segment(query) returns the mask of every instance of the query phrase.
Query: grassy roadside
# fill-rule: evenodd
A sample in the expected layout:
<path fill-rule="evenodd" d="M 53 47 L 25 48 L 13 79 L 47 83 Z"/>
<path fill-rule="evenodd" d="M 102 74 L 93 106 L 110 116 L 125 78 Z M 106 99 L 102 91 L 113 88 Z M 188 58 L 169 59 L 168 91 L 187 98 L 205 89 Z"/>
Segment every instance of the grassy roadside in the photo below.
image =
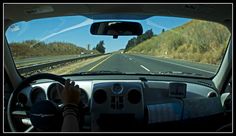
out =
<path fill-rule="evenodd" d="M 28 58 L 46 56 L 50 56 L 69 55 L 75 55 L 88 54 L 92 53 L 95 54 L 99 54 L 99 52 L 94 50 L 88 50 L 84 48 L 74 44 L 65 42 L 55 42 L 47 43 L 41 42 L 34 40 L 29 40 L 25 41 L 19 42 L 14 42 L 10 43 L 10 48 L 13 56 L 15 60 Z"/>
<path fill-rule="evenodd" d="M 61 75 L 65 74 L 69 74 L 73 73 L 77 71 L 81 68 L 100 59 L 107 57 L 107 55 L 102 55 L 104 56 L 94 57 L 96 58 L 91 58 L 83 60 L 73 63 L 72 63 L 68 65 L 52 69 L 47 71 L 49 73 Z"/>
<path fill-rule="evenodd" d="M 140 43 L 126 51 L 126 53 L 130 53 L 134 54 L 135 53 L 144 54 L 157 57 L 166 57 L 174 59 L 187 60 L 194 62 L 197 62 L 207 64 L 219 65 L 224 55 L 225 49 L 226 51 L 228 41 L 230 37 L 230 32 L 223 26 L 216 23 L 204 21 L 197 20 L 193 20 L 185 24 L 176 28 L 163 32 L 157 36 L 153 36 L 152 38 Z"/>

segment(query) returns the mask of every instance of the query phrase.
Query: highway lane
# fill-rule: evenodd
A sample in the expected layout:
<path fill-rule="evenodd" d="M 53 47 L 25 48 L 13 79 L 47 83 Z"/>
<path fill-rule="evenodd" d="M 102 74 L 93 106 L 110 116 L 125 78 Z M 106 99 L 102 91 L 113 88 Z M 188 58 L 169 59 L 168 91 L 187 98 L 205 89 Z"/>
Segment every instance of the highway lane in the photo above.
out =
<path fill-rule="evenodd" d="M 111 55 L 105 58 L 106 59 L 101 59 L 96 62 L 95 62 L 84 67 L 77 72 L 94 71 L 98 71 L 102 70 L 107 71 L 117 71 L 131 73 L 143 73 L 148 74 L 149 72 L 143 70 L 143 68 L 139 66 L 140 67 L 136 67 L 136 64 L 129 59 L 128 59 L 122 55 L 118 54 L 111 54 Z"/>
<path fill-rule="evenodd" d="M 140 56 L 145 58 L 152 59 L 160 61 L 162 61 L 175 64 L 175 65 L 179 65 L 187 67 L 189 67 L 193 68 L 197 70 L 209 72 L 214 74 L 217 70 L 218 66 L 217 65 L 209 64 L 205 64 L 194 62 L 187 60 L 175 59 L 167 58 L 159 57 L 144 55 L 132 55 L 130 56 L 135 56 L 139 57 Z"/>
<path fill-rule="evenodd" d="M 147 74 L 155 72 L 177 71 L 180 71 L 190 73 L 195 73 L 200 74 L 207 77 L 210 77 L 214 75 L 216 68 L 215 66 L 208 65 L 189 62 L 184 62 L 180 63 L 180 61 L 175 60 L 171 59 L 167 60 L 168 59 L 162 60 L 164 59 L 148 56 L 137 55 L 125 54 L 111 54 L 111 55 L 107 57 L 104 59 L 99 60 L 93 63 L 86 66 L 78 71 L 78 72 L 91 71 L 97 71 L 101 70 L 116 71 L 131 73 L 142 73 Z"/>
<path fill-rule="evenodd" d="M 217 67 L 215 66 L 210 65 L 206 64 L 201 64 L 192 62 L 188 62 L 172 59 L 166 59 L 149 56 L 133 55 L 128 55 L 128 57 L 133 57 L 136 62 L 141 64 L 151 71 L 152 72 L 158 72 L 175 71 L 179 71 L 189 73 L 195 73 L 208 77 L 210 77 L 214 75 Z"/>

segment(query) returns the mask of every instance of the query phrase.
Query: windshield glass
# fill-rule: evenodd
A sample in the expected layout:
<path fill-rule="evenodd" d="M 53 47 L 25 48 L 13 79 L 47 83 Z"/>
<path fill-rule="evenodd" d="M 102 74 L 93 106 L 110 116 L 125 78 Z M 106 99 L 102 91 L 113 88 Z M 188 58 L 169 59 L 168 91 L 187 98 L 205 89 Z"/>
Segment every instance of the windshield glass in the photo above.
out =
<path fill-rule="evenodd" d="M 20 74 L 24 76 L 29 76 L 38 73 L 51 73 L 60 75 L 71 74 L 117 74 L 165 74 L 187 76 L 197 76 L 209 78 L 215 75 L 222 60 L 231 34 L 226 27 L 220 24 L 212 22 L 186 18 L 182 18 L 159 16 L 155 16 L 142 20 L 121 20 L 126 21 L 140 22 L 143 28 L 143 34 L 138 36 L 120 36 L 116 39 L 111 36 L 97 35 L 91 35 L 90 30 L 91 24 L 95 22 L 106 21 L 109 20 L 95 20 L 87 18 L 83 16 L 65 16 L 51 18 L 39 19 L 26 22 L 19 22 L 12 25 L 6 30 L 6 37 L 9 44 L 16 67 Z"/>

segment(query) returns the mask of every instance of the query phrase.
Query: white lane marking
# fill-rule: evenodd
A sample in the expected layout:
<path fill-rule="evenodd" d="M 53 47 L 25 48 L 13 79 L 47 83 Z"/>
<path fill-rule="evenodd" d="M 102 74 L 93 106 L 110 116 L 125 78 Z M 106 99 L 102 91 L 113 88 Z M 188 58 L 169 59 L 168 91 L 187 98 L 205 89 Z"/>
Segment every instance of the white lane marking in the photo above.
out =
<path fill-rule="evenodd" d="M 171 64 L 180 66 L 188 68 L 197 70 L 209 73 L 215 74 L 215 72 L 213 72 L 201 69 L 189 66 L 178 64 L 176 63 L 163 61 L 158 59 L 152 58 L 150 59 L 156 59 L 154 60 L 161 61 L 162 62 Z M 148 58 L 148 57 L 147 56 L 147 58 Z"/>
<path fill-rule="evenodd" d="M 162 61 L 163 62 L 172 64 L 177 65 L 188 68 L 197 70 L 209 73 L 215 74 L 215 72 L 213 72 L 201 69 L 189 66 L 178 64 L 172 62 L 168 62 Z"/>
<path fill-rule="evenodd" d="M 144 66 L 142 65 L 140 65 L 142 68 L 149 72 L 150 72 L 150 70 Z"/>
<path fill-rule="evenodd" d="M 115 54 L 112 54 L 112 55 L 103 60 L 94 66 L 90 69 L 87 71 L 90 71 L 97 67 L 110 58 Z"/>
<path fill-rule="evenodd" d="M 132 59 L 133 58 L 129 58 L 130 62 Z"/>

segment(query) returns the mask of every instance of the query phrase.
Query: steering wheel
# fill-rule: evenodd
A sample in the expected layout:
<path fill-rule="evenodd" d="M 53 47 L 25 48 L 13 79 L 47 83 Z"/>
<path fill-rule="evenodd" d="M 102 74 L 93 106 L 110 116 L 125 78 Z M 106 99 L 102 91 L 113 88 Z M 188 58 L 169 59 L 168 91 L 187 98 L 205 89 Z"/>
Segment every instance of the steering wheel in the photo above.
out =
<path fill-rule="evenodd" d="M 44 79 L 48 79 L 52 80 L 57 81 L 60 83 L 64 85 L 65 83 L 65 79 L 59 76 L 53 74 L 45 73 L 40 73 L 42 74 L 31 75 L 33 76 L 28 77 L 22 81 L 16 89 L 12 92 L 8 101 L 7 110 L 7 118 L 10 128 L 12 132 L 18 132 L 18 131 L 16 127 L 18 122 L 13 120 L 13 117 L 18 115 L 14 112 L 16 110 L 17 98 L 17 94 L 28 85 L 34 81 L 37 80 Z M 26 132 L 27 132 L 31 129 L 33 129 L 33 126 L 32 126 L 25 131 Z M 19 113 L 18 116 L 23 115 Z M 30 108 L 32 109 L 34 105 Z M 26 117 L 28 116 L 26 115 L 25 115 Z"/>

